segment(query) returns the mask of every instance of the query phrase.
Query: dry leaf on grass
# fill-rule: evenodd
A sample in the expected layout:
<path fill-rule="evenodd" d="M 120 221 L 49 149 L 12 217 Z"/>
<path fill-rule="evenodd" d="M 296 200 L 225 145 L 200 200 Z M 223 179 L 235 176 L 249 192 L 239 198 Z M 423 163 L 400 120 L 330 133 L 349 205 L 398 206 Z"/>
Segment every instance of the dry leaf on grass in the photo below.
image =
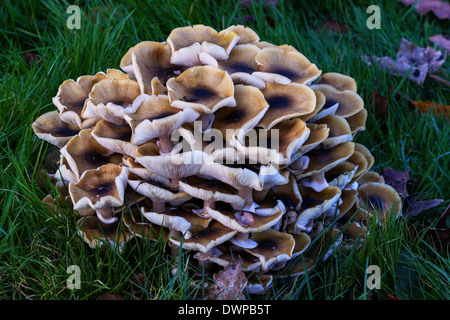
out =
<path fill-rule="evenodd" d="M 385 121 L 387 117 L 388 113 L 388 103 L 387 98 L 380 94 L 380 93 L 376 87 L 371 96 L 371 104 L 377 116 L 380 120 L 382 120 L 384 127 L 385 125 Z"/>
<path fill-rule="evenodd" d="M 410 101 L 411 104 L 416 108 L 422 112 L 426 113 L 427 112 L 431 109 L 431 113 L 434 115 L 444 115 L 450 118 L 450 105 L 442 105 L 437 103 L 433 101 Z"/>
<path fill-rule="evenodd" d="M 438 34 L 428 38 L 428 40 L 435 44 L 436 44 L 436 46 L 442 49 L 448 51 L 446 52 L 450 51 L 450 36 L 448 35 L 446 35 Z"/>
<path fill-rule="evenodd" d="M 246 277 L 242 270 L 242 265 L 243 261 L 242 258 L 239 258 L 231 262 L 222 270 L 217 274 L 213 275 L 214 283 L 208 290 L 208 298 L 211 300 L 245 300 L 245 295 L 244 297 L 243 291 L 246 285 Z"/>
<path fill-rule="evenodd" d="M 415 10 L 418 14 L 422 15 L 426 15 L 431 11 L 440 19 L 450 19 L 450 3 L 439 0 L 398 0 L 407 6 L 413 5 L 417 3 Z"/>
<path fill-rule="evenodd" d="M 433 200 L 428 200 L 413 202 L 412 203 L 409 207 L 407 211 L 406 217 L 409 218 L 416 216 L 422 212 L 426 210 L 430 209 L 442 203 L 444 201 L 441 199 L 431 199 Z"/>
<path fill-rule="evenodd" d="M 397 171 L 390 167 L 388 167 L 383 170 L 382 175 L 385 181 L 385 183 L 393 187 L 399 194 L 402 198 L 407 198 L 409 195 L 407 191 L 407 187 L 406 185 L 409 180 L 409 174 L 410 170 L 409 169 L 405 171 L 401 172 Z"/>
<path fill-rule="evenodd" d="M 447 250 L 450 245 L 450 227 L 447 227 L 446 222 L 446 218 L 447 220 L 449 213 L 450 215 L 450 204 L 438 220 L 435 228 L 430 228 L 429 233 L 432 237 L 434 241 L 438 246 L 440 248 L 444 250 Z"/>
<path fill-rule="evenodd" d="M 407 40 L 403 38 L 400 43 L 400 47 L 397 53 L 395 62 L 391 57 L 386 56 L 384 57 L 372 57 L 365 55 L 362 57 L 364 61 L 370 65 L 373 63 L 379 64 L 381 68 L 394 75 L 401 76 L 407 75 L 409 71 L 409 79 L 417 83 L 422 86 L 428 74 L 435 72 L 442 66 L 446 59 L 446 54 L 439 51 L 437 51 L 430 47 L 424 48 L 419 47 Z"/>

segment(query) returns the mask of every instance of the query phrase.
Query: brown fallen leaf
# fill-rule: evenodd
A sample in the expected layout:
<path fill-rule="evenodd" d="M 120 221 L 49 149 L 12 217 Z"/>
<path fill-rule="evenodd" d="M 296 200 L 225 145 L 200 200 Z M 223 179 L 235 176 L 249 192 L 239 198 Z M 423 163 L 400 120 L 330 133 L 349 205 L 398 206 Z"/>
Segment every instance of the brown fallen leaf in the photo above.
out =
<path fill-rule="evenodd" d="M 450 36 L 448 35 L 446 35 L 438 34 L 428 38 L 428 40 L 435 44 L 436 44 L 436 46 L 448 52 L 450 51 Z"/>
<path fill-rule="evenodd" d="M 144 290 L 142 289 L 145 288 L 145 282 L 146 284 L 145 277 L 142 273 L 138 273 L 136 276 L 132 276 L 131 280 L 132 282 L 132 287 L 135 293 L 138 293 Z"/>
<path fill-rule="evenodd" d="M 378 118 L 383 121 L 384 126 L 385 125 L 385 121 L 387 117 L 388 113 L 388 105 L 386 97 L 380 94 L 377 88 L 376 87 L 371 96 L 371 97 L 370 101 Z"/>
<path fill-rule="evenodd" d="M 403 38 L 401 41 L 395 60 L 388 56 L 382 57 L 371 57 L 363 54 L 362 59 L 368 64 L 376 63 L 387 72 L 397 76 L 403 76 L 409 74 L 408 78 L 422 86 L 428 74 L 436 72 L 446 60 L 446 54 L 435 50 L 431 47 L 423 48 L 417 46 Z"/>
<path fill-rule="evenodd" d="M 410 170 L 409 169 L 402 172 L 397 171 L 390 167 L 388 167 L 383 170 L 382 175 L 385 180 L 385 183 L 393 187 L 399 194 L 402 198 L 407 198 L 409 195 L 407 191 L 407 187 L 406 185 L 409 180 L 409 174 Z"/>
<path fill-rule="evenodd" d="M 104 293 L 97 299 L 102 300 L 123 300 L 123 296 L 119 294 L 115 294 L 113 295 L 109 293 Z"/>
<path fill-rule="evenodd" d="M 410 102 L 413 106 L 419 110 L 424 113 L 428 112 L 431 108 L 431 113 L 436 116 L 437 115 L 442 115 L 446 116 L 450 119 L 450 105 L 442 105 L 437 103 L 433 101 L 410 101 Z"/>
<path fill-rule="evenodd" d="M 435 243 L 439 249 L 446 251 L 450 245 L 450 227 L 447 227 L 446 222 L 447 217 L 450 213 L 450 205 L 449 205 L 444 212 L 440 217 L 437 222 L 435 228 L 431 228 L 429 229 L 429 233 Z"/>
<path fill-rule="evenodd" d="M 442 203 L 444 201 L 441 199 L 433 199 L 431 200 L 417 201 L 413 201 L 410 205 L 408 209 L 406 214 L 406 218 L 409 218 L 417 216 L 419 214 L 424 211 L 432 208 Z"/>
<path fill-rule="evenodd" d="M 324 22 L 324 28 L 334 32 L 343 34 L 348 33 L 349 29 L 348 25 L 345 23 L 337 21 L 329 20 Z"/>
<path fill-rule="evenodd" d="M 246 285 L 246 277 L 242 270 L 242 265 L 243 261 L 241 257 L 231 262 L 222 270 L 213 275 L 214 283 L 211 287 L 207 289 L 207 294 L 209 299 L 214 300 L 245 300 L 245 295 L 242 293 Z"/>
<path fill-rule="evenodd" d="M 439 0 L 398 0 L 407 6 L 413 5 L 417 3 L 415 10 L 418 14 L 422 15 L 426 15 L 431 11 L 440 19 L 450 19 L 450 3 Z"/>

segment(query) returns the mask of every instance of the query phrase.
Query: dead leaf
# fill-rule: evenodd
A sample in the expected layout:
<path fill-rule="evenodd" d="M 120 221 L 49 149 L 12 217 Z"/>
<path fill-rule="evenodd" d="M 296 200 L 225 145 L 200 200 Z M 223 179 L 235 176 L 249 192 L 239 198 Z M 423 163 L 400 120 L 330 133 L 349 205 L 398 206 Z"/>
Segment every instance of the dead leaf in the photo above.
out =
<path fill-rule="evenodd" d="M 410 170 L 409 169 L 405 171 L 401 172 L 397 171 L 392 168 L 388 167 L 383 170 L 382 175 L 385 180 L 385 183 L 393 187 L 399 194 L 402 198 L 406 198 L 409 196 L 406 185 L 409 180 L 409 174 Z"/>
<path fill-rule="evenodd" d="M 398 0 L 407 6 L 413 5 L 417 3 L 415 10 L 418 14 L 422 15 L 426 15 L 431 11 L 440 19 L 450 19 L 450 5 L 448 2 L 444 2 L 440 0 Z"/>
<path fill-rule="evenodd" d="M 446 251 L 450 245 L 450 227 L 447 227 L 446 222 L 447 217 L 450 213 L 450 205 L 449 205 L 444 212 L 440 217 L 437 222 L 435 228 L 431 228 L 429 229 L 429 233 L 436 245 L 442 250 Z"/>
<path fill-rule="evenodd" d="M 236 211 L 234 215 L 238 222 L 243 226 L 251 226 L 255 224 L 255 220 L 252 213 L 248 211 Z"/>
<path fill-rule="evenodd" d="M 450 50 L 450 36 L 448 35 L 446 35 L 438 34 L 428 38 L 428 40 L 435 44 L 436 44 L 436 46 L 449 52 Z"/>
<path fill-rule="evenodd" d="M 343 34 L 348 33 L 349 30 L 348 25 L 342 22 L 329 20 L 324 22 L 324 28 L 334 32 Z"/>
<path fill-rule="evenodd" d="M 426 200 L 422 201 L 412 202 L 408 209 L 406 214 L 406 218 L 409 218 L 417 216 L 419 214 L 424 211 L 434 207 L 437 206 L 443 202 L 443 200 L 441 199 L 434 199 L 430 200 Z"/>
<path fill-rule="evenodd" d="M 242 270 L 242 265 L 243 261 L 241 257 L 231 262 L 222 270 L 218 274 L 214 274 L 213 278 L 215 283 L 208 289 L 207 293 L 209 299 L 214 300 L 245 300 L 245 295 L 244 297 L 243 291 L 246 285 L 246 277 Z"/>
<path fill-rule="evenodd" d="M 399 300 L 399 297 L 393 294 L 388 294 L 387 296 L 388 300 Z"/>
<path fill-rule="evenodd" d="M 115 294 L 113 295 L 109 293 L 103 293 L 99 298 L 99 300 L 123 300 L 123 296 L 119 294 Z"/>
<path fill-rule="evenodd" d="M 361 58 L 370 65 L 374 62 L 380 65 L 385 71 L 397 76 L 403 76 L 409 74 L 408 78 L 422 86 L 427 75 L 437 71 L 446 60 L 446 54 L 435 50 L 431 47 L 423 48 L 417 46 L 403 38 L 401 41 L 395 60 L 388 56 L 382 57 L 372 57 L 365 55 Z"/>
<path fill-rule="evenodd" d="M 444 115 L 450 118 L 450 105 L 442 105 L 437 103 L 433 101 L 410 101 L 410 102 L 413 106 L 419 110 L 424 113 L 428 112 L 431 108 L 431 113 L 434 115 Z"/>
<path fill-rule="evenodd" d="M 144 290 L 142 289 L 145 288 L 145 282 L 146 284 L 145 277 L 142 273 L 138 273 L 136 276 L 132 276 L 131 280 L 132 282 L 132 287 L 135 293 L 138 293 Z"/>
<path fill-rule="evenodd" d="M 371 100 L 370 100 L 375 112 L 380 120 L 385 121 L 387 117 L 388 113 L 388 107 L 387 100 L 385 97 L 380 94 L 377 88 L 372 92 Z"/>

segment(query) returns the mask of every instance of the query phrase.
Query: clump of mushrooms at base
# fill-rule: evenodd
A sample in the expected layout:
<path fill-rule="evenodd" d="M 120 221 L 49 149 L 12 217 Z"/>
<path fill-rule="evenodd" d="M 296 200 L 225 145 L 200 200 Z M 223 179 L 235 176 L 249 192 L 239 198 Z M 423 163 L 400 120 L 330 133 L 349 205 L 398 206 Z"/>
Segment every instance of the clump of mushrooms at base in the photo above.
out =
<path fill-rule="evenodd" d="M 290 264 L 288 276 L 296 276 L 315 266 L 314 260 L 303 256 L 312 240 L 333 223 L 329 233 L 337 235 L 334 245 L 341 246 L 343 237 L 361 243 L 367 234 L 366 221 L 375 215 L 381 226 L 388 215 L 400 215 L 402 203 L 396 191 L 384 183 L 383 177 L 371 170 L 374 159 L 367 147 L 352 141 L 356 134 L 364 130 L 367 114 L 362 98 L 358 95 L 356 81 L 349 76 L 332 72 L 324 73 L 291 45 L 278 46 L 264 41 L 250 28 L 237 24 L 219 32 L 203 24 L 173 29 L 165 42 L 143 41 L 128 50 L 122 58 L 119 68 L 64 81 L 53 100 L 57 110 L 42 114 L 32 125 L 36 136 L 60 148 L 56 171 L 44 173 L 63 190 L 67 187 L 64 200 L 72 202 L 75 215 L 79 215 L 78 232 L 91 247 L 102 245 L 106 240 L 121 246 L 134 237 L 155 240 L 162 237 L 174 251 L 180 249 L 192 252 L 200 266 L 222 268 L 239 256 L 242 260 L 242 271 L 253 276 L 246 282 L 249 293 L 262 292 L 270 286 L 273 274 Z M 48 196 L 43 201 L 53 207 L 58 200 Z M 119 234 L 118 227 L 122 222 L 127 231 Z"/>

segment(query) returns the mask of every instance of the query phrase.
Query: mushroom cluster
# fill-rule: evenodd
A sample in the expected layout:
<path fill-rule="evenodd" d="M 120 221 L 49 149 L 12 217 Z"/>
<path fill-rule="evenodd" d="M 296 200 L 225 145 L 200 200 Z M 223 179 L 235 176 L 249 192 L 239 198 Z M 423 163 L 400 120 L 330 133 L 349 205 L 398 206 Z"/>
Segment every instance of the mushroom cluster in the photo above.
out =
<path fill-rule="evenodd" d="M 261 40 L 252 29 L 238 24 L 219 32 L 202 24 L 174 29 L 165 42 L 142 41 L 127 51 L 120 63 L 121 70 L 113 69 L 64 81 L 53 100 L 57 110 L 43 114 L 31 125 L 36 135 L 59 148 L 57 170 L 45 173 L 61 187 L 61 200 L 46 196 L 43 201 L 54 207 L 60 201 L 69 200 L 79 217 L 78 232 L 91 247 L 100 246 L 107 240 L 120 246 L 135 236 L 155 240 L 162 237 L 173 250 L 189 250 L 202 266 L 224 267 L 239 256 L 242 260 L 242 270 L 252 274 L 246 286 L 250 293 L 260 292 L 270 286 L 272 275 L 290 262 L 290 275 L 295 276 L 314 266 L 314 261 L 305 257 L 298 259 L 317 236 L 331 223 L 336 246 L 341 244 L 344 237 L 350 241 L 363 241 L 367 233 L 366 220 L 376 215 L 380 224 L 390 215 L 401 215 L 401 201 L 394 189 L 384 183 L 383 178 L 371 169 L 375 159 L 366 147 L 353 141 L 355 134 L 364 130 L 367 113 L 353 78 L 339 73 L 324 73 L 292 46 L 272 44 Z M 126 226 L 125 231 L 118 232 L 120 224 Z"/>

